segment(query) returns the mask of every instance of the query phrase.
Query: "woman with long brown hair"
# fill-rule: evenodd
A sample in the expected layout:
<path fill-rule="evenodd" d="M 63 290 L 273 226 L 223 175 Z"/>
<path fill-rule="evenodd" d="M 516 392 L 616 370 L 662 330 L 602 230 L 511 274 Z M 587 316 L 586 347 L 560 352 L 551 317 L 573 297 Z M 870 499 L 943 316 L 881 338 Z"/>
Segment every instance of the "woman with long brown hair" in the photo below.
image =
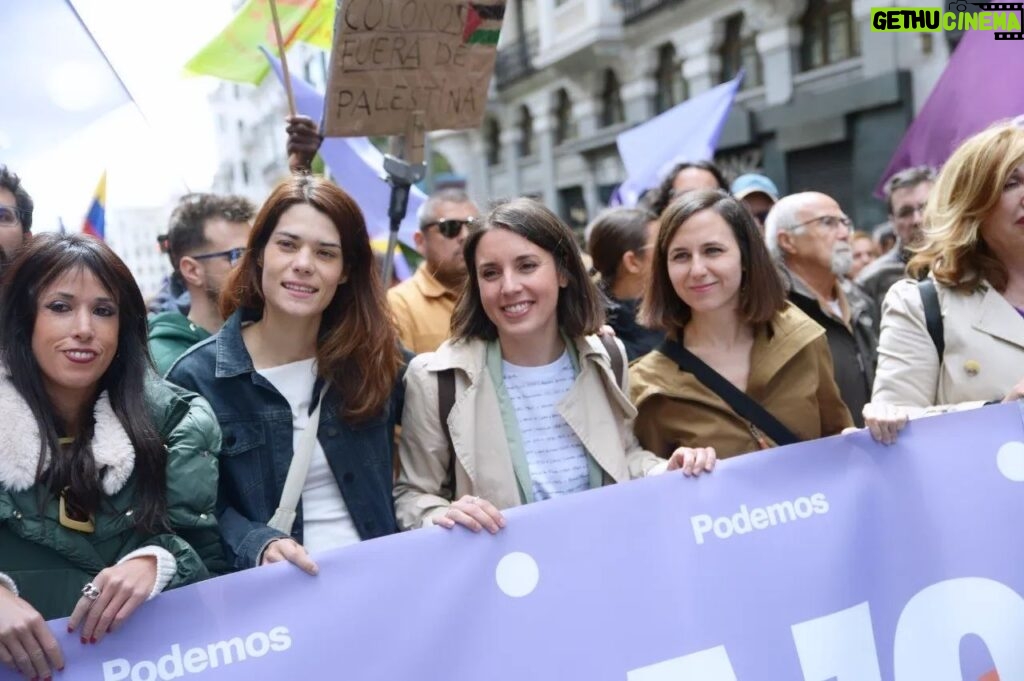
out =
<path fill-rule="evenodd" d="M 396 526 L 391 502 L 393 429 L 401 410 L 403 359 L 373 256 L 364 219 L 356 203 L 337 186 L 321 178 L 302 176 L 285 180 L 273 190 L 256 217 L 246 252 L 224 290 L 220 306 L 227 320 L 218 334 L 191 349 L 169 370 L 168 379 L 203 395 L 211 402 L 224 431 L 218 515 L 229 558 L 237 570 L 287 559 L 313 575 L 318 569 L 308 554 L 395 532 Z"/>

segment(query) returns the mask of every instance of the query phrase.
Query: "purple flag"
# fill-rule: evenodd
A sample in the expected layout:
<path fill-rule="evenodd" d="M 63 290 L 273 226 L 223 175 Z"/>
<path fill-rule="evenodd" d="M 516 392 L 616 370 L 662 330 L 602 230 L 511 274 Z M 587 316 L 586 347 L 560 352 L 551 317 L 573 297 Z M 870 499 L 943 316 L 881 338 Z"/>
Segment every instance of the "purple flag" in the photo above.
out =
<path fill-rule="evenodd" d="M 995 40 L 992 32 L 968 30 L 964 35 L 929 97 L 905 134 L 875 189 L 875 196 L 883 198 L 885 181 L 899 170 L 918 165 L 941 166 L 963 140 L 1001 119 L 1024 115 L 1024 89 L 1008 74 L 1024 62 L 1024 40 Z"/>
<path fill-rule="evenodd" d="M 612 198 L 612 205 L 635 206 L 642 192 L 659 184 L 675 163 L 686 161 L 711 160 L 714 154 L 721 131 L 727 118 L 743 76 L 742 70 L 735 78 L 689 99 L 642 124 L 618 135 L 616 141 L 628 178 L 617 188 Z"/>
<path fill-rule="evenodd" d="M 298 679 L 552 681 L 783 681 L 976 681 L 995 668 L 1004 681 L 1024 679 L 1024 545 L 1019 534 L 1024 508 L 1024 428 L 1020 406 L 1006 405 L 913 421 L 891 447 L 875 443 L 865 431 L 729 459 L 713 473 L 693 481 L 676 472 L 508 510 L 508 526 L 495 536 L 431 528 L 369 541 L 317 556 L 321 573 L 312 578 L 287 563 L 268 566 L 165 593 L 142 607 L 123 628 L 96 645 L 83 645 L 56 620 L 50 624 L 66 654 L 63 681 L 109 681 Z M 1 680 L 17 678 L 0 669 Z"/>

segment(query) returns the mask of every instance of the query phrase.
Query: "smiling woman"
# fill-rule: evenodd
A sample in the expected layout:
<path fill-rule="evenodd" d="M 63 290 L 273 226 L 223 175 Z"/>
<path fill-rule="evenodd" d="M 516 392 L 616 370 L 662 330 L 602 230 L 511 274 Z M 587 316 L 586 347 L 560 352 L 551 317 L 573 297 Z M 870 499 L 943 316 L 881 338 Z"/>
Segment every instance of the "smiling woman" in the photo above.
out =
<path fill-rule="evenodd" d="M 588 276 L 570 229 L 548 209 L 532 199 L 520 198 L 494 208 L 481 229 L 468 236 L 463 253 L 469 278 L 454 311 L 451 337 L 436 352 L 418 355 L 409 366 L 395 503 L 399 526 L 409 528 L 434 524 L 497 532 L 505 522 L 500 510 L 678 468 L 691 475 L 713 468 L 714 459 L 702 450 L 672 456 L 668 463 L 639 447 L 631 429 L 635 412 L 628 400 L 625 350 L 620 342 L 595 335 L 603 320 L 600 295 Z"/>
<path fill-rule="evenodd" d="M 42 620 L 70 615 L 69 632 L 81 627 L 81 642 L 96 642 L 148 599 L 167 588 L 202 580 L 223 563 L 214 514 L 220 433 L 205 400 L 160 381 L 148 367 L 144 300 L 129 270 L 104 243 L 85 237 L 44 234 L 34 237 L 10 265 L 0 301 L 0 398 L 7 427 L 0 431 L 0 631 L 0 659 L 30 677 L 47 677 L 63 664 L 60 649 Z"/>
<path fill-rule="evenodd" d="M 782 284 L 757 225 L 744 205 L 721 190 L 700 190 L 688 193 L 669 206 L 662 216 L 641 316 L 648 326 L 666 331 L 667 341 L 631 366 L 632 398 L 638 410 L 636 432 L 642 446 L 660 454 L 682 447 L 710 446 L 723 458 L 774 446 L 837 434 L 853 424 L 848 410 L 841 400 L 833 377 L 832 360 L 823 329 L 786 300 Z"/>
<path fill-rule="evenodd" d="M 361 211 L 344 191 L 325 179 L 303 176 L 286 179 L 271 192 L 255 219 L 245 253 L 222 291 L 221 310 L 227 320 L 219 333 L 183 355 L 169 371 L 168 379 L 209 398 L 224 430 L 219 516 L 230 559 L 237 570 L 287 559 L 313 575 L 318 568 L 309 555 L 396 531 L 391 499 L 392 434 L 401 409 L 403 360 Z"/>

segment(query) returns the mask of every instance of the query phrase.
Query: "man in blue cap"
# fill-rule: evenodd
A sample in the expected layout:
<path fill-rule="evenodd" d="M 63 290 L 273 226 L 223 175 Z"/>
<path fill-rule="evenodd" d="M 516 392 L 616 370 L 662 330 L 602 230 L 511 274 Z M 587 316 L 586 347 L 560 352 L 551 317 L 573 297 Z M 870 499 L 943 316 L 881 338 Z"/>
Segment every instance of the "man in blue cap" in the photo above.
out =
<path fill-rule="evenodd" d="M 751 173 L 739 176 L 732 184 L 730 191 L 734 197 L 742 202 L 748 209 L 763 233 L 766 218 L 771 209 L 779 199 L 779 191 L 771 179 L 764 175 Z"/>

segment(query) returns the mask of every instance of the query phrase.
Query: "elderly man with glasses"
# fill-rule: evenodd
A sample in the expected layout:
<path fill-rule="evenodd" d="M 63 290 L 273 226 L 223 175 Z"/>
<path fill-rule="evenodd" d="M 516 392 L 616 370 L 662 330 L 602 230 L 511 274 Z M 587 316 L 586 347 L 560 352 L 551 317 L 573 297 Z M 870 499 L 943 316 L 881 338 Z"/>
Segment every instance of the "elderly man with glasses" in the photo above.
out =
<path fill-rule="evenodd" d="M 414 237 L 416 247 L 425 259 L 412 277 L 388 290 L 388 299 L 396 319 L 401 340 L 407 349 L 416 354 L 435 351 L 449 335 L 451 318 L 458 295 L 467 278 L 462 249 L 466 237 L 480 219 L 478 208 L 462 189 L 445 189 L 432 194 L 422 206 L 419 213 L 419 230 Z"/>
<path fill-rule="evenodd" d="M 191 303 L 187 311 L 178 310 L 166 311 L 153 316 L 149 322 L 149 347 L 157 369 L 162 376 L 187 349 L 218 331 L 223 323 L 218 304 L 221 291 L 231 271 L 245 251 L 255 207 L 247 199 L 237 196 L 223 196 L 211 194 L 190 194 L 182 198 L 170 217 L 167 247 L 175 275 L 188 291 Z"/>
<path fill-rule="evenodd" d="M 789 300 L 824 328 L 832 355 L 836 384 L 858 427 L 863 427 L 863 407 L 870 399 L 873 380 L 877 345 L 871 301 L 844 278 L 854 260 L 849 239 L 854 227 L 836 201 L 823 193 L 807 192 L 783 197 L 769 212 L 765 224 L 767 244 L 776 261 L 787 287 Z"/>
<path fill-rule="evenodd" d="M 34 204 L 30 196 L 23 187 L 19 177 L 4 165 L 0 165 L 0 247 L 5 258 L 10 259 L 27 239 L 31 239 L 31 229 Z"/>

